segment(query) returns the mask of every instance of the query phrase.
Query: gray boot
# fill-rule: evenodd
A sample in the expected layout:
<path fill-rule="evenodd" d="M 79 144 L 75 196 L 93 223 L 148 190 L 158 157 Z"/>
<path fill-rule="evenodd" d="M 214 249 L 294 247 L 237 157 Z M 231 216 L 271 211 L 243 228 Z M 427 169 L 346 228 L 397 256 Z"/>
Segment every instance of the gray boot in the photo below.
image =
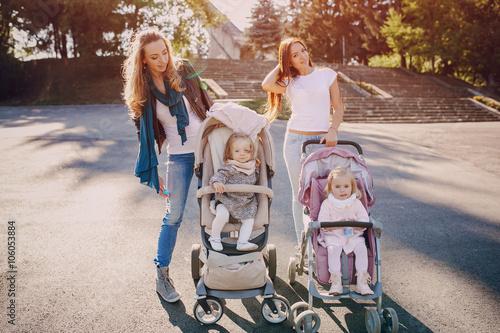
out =
<path fill-rule="evenodd" d="M 166 301 L 170 303 L 174 303 L 174 302 L 178 301 L 181 296 L 174 288 L 172 279 L 169 276 L 169 270 L 168 266 L 166 267 L 161 267 L 157 266 L 156 288 L 156 292 L 159 293 L 162 298 Z"/>

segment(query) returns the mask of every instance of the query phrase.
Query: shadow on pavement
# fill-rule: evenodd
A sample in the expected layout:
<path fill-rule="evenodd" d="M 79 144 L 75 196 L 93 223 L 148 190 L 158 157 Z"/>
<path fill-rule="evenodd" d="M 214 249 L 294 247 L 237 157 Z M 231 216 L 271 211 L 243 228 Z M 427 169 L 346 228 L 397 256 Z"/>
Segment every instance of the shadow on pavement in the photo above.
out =
<path fill-rule="evenodd" d="M 334 326 L 339 328 L 334 331 L 339 330 L 343 332 L 365 332 L 365 314 L 367 310 L 372 308 L 376 309 L 376 301 L 357 301 L 350 299 L 343 299 L 335 301 L 324 300 L 317 298 L 313 298 L 313 310 L 316 312 L 323 311 L 331 318 L 331 322 L 325 322 L 322 319 L 320 330 L 327 328 L 331 329 Z M 382 309 L 392 307 L 396 312 L 398 316 L 400 325 L 399 332 L 411 332 L 422 333 L 433 332 L 428 327 L 400 306 L 384 293 L 382 296 Z M 306 287 L 297 281 L 291 286 L 281 279 L 276 278 L 274 283 L 279 285 L 281 294 L 287 298 L 291 305 L 298 302 L 308 302 L 308 291 Z M 347 309 L 344 320 L 338 317 L 335 313 L 338 308 L 343 308 L 342 314 Z M 304 275 L 308 280 L 308 275 L 304 273 Z M 341 323 L 345 320 L 346 326 Z"/>

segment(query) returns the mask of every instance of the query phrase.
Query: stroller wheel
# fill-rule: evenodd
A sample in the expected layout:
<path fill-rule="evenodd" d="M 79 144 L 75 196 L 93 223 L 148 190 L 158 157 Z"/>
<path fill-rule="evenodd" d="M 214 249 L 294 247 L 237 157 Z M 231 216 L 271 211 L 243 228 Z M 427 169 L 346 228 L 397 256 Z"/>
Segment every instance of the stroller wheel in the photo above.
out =
<path fill-rule="evenodd" d="M 317 332 L 320 326 L 320 318 L 314 311 L 310 310 L 306 310 L 298 315 L 295 321 L 295 329 L 297 333 L 313 333 Z"/>
<path fill-rule="evenodd" d="M 383 319 L 384 323 L 382 325 L 384 332 L 389 333 L 397 333 L 399 328 L 399 323 L 397 314 L 393 308 L 385 308 L 387 309 L 383 309 Z"/>
<path fill-rule="evenodd" d="M 291 306 L 288 318 L 289 322 L 293 324 L 296 317 L 302 312 L 308 310 L 309 306 L 308 303 L 304 302 L 299 302 L 295 303 Z"/>
<path fill-rule="evenodd" d="M 218 298 L 209 296 L 205 300 L 207 303 L 210 311 L 205 311 L 200 303 L 200 301 L 196 301 L 193 310 L 195 318 L 201 323 L 205 325 L 215 324 L 222 317 L 223 313 L 223 307 L 221 303 Z"/>
<path fill-rule="evenodd" d="M 290 259 L 288 267 L 288 276 L 289 284 L 291 284 L 295 283 L 296 273 L 296 258 L 294 257 L 290 257 Z"/>
<path fill-rule="evenodd" d="M 273 312 L 269 305 L 266 301 L 262 302 L 261 308 L 261 312 L 264 319 L 270 323 L 275 324 L 280 324 L 286 320 L 289 313 L 290 306 L 288 300 L 281 296 L 274 296 L 271 300 L 276 308 L 277 313 L 273 313 Z"/>
<path fill-rule="evenodd" d="M 197 280 L 199 279 L 201 275 L 201 271 L 202 263 L 200 259 L 199 258 L 201 248 L 201 244 L 193 244 L 192 247 L 191 258 L 191 262 L 192 276 L 193 280 Z"/>
<path fill-rule="evenodd" d="M 365 321 L 366 329 L 368 333 L 380 333 L 381 331 L 381 320 L 378 312 L 374 309 L 370 309 L 366 312 L 365 317 Z"/>
<path fill-rule="evenodd" d="M 276 276 L 277 264 L 276 245 L 274 244 L 269 244 L 267 245 L 268 253 L 268 265 L 269 263 L 268 270 L 268 274 L 270 279 L 273 280 Z"/>

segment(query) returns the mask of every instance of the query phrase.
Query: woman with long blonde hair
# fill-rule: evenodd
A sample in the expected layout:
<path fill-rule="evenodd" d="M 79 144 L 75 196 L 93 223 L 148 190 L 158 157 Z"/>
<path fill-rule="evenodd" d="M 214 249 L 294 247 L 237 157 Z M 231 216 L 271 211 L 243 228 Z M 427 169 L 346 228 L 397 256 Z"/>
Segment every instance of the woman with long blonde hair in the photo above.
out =
<path fill-rule="evenodd" d="M 136 33 L 132 39 L 128 56 L 123 65 L 123 74 L 125 81 L 123 96 L 131 117 L 136 125 L 140 145 L 134 174 L 140 178 L 141 183 L 155 189 L 160 196 L 165 197 L 166 212 L 161 226 L 156 256 L 154 261 L 157 268 L 156 291 L 168 302 L 176 302 L 181 296 L 175 289 L 169 271 L 169 266 L 176 241 L 178 229 L 182 219 L 194 168 L 194 152 L 197 133 L 202 121 L 206 118 L 206 112 L 213 103 L 204 86 L 192 67 L 175 57 L 170 43 L 162 33 L 155 29 L 147 29 Z M 158 162 L 155 146 L 160 155 L 164 142 L 167 142 L 167 166 L 165 183 L 158 171 Z"/>
<path fill-rule="evenodd" d="M 281 104 L 282 95 L 286 95 L 291 105 L 291 116 L 288 122 L 285 137 L 283 151 L 293 193 L 293 214 L 298 244 L 302 241 L 301 233 L 304 228 L 303 219 L 303 208 L 297 199 L 299 190 L 299 178 L 301 170 L 300 160 L 302 143 L 308 140 L 319 140 L 327 147 L 331 147 L 337 144 L 338 129 L 343 118 L 344 110 L 337 78 L 337 73 L 329 68 L 320 68 L 314 67 L 305 44 L 300 39 L 292 37 L 282 40 L 279 49 L 279 63 L 266 77 L 262 83 L 262 88 L 268 92 L 268 107 L 266 115 L 270 120 L 275 119 Z M 330 122 L 330 114 L 332 114 L 332 118 Z"/>

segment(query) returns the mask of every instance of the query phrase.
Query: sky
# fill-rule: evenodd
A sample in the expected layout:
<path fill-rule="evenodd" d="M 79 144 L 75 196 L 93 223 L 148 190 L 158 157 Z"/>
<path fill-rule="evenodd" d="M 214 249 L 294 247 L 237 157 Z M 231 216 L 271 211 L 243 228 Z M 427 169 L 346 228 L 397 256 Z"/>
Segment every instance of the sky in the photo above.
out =
<path fill-rule="evenodd" d="M 242 31 L 250 25 L 249 19 L 251 15 L 251 9 L 258 4 L 258 0 L 210 0 L 215 7 L 229 18 L 233 24 L 234 24 Z M 278 5 L 282 5 L 286 4 L 286 0 L 274 0 L 274 3 Z"/>

